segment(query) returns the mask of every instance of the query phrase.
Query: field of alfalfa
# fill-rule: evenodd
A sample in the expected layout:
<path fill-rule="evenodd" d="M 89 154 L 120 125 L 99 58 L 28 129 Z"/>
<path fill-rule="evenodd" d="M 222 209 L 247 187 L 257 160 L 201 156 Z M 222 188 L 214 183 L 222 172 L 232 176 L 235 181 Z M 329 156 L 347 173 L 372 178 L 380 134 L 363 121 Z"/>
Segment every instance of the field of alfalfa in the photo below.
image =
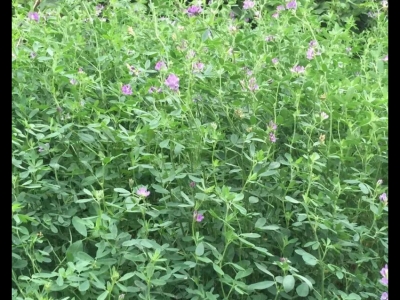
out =
<path fill-rule="evenodd" d="M 334 1 L 321 5 L 311 0 L 203 1 L 190 3 L 174 0 L 137 1 L 111 0 L 106 3 L 72 0 L 31 2 L 13 0 L 12 28 L 12 298 L 16 300 L 213 299 L 269 300 L 290 299 L 330 300 L 388 299 L 388 143 L 388 36 L 387 1 Z M 342 16 L 336 10 L 347 11 L 346 5 L 367 12 L 368 27 L 359 31 L 357 18 L 350 14 Z"/>

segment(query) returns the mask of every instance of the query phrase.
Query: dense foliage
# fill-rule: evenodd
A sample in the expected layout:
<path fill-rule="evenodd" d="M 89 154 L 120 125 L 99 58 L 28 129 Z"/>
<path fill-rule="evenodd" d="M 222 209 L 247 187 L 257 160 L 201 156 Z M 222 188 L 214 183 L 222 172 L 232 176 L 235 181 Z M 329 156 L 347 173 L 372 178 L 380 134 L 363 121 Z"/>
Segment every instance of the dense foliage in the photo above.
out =
<path fill-rule="evenodd" d="M 12 284 L 13 299 L 308 299 L 387 299 L 388 271 L 387 196 L 387 123 L 388 107 L 387 2 L 367 1 L 357 6 L 371 11 L 369 29 L 360 32 L 352 15 L 344 16 L 337 13 L 343 2 L 333 1 L 318 12 L 318 3 L 305 0 L 285 2 L 277 1 L 227 1 L 217 0 L 186 4 L 181 1 L 140 1 L 111 0 L 106 4 L 74 0 L 62 0 L 55 3 L 48 1 L 34 7 L 14 1 L 12 41 L 12 165 Z"/>

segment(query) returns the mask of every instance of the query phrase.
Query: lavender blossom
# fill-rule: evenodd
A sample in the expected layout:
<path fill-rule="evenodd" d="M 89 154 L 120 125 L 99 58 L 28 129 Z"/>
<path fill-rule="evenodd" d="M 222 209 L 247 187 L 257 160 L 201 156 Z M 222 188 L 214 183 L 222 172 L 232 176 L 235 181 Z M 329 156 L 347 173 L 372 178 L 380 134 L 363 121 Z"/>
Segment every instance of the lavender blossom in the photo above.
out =
<path fill-rule="evenodd" d="M 139 196 L 144 197 L 148 197 L 150 195 L 150 191 L 148 191 L 146 187 L 142 187 L 138 189 L 136 193 Z"/>
<path fill-rule="evenodd" d="M 174 74 L 170 74 L 165 81 L 165 84 L 172 90 L 177 91 L 179 88 L 179 78 Z"/>

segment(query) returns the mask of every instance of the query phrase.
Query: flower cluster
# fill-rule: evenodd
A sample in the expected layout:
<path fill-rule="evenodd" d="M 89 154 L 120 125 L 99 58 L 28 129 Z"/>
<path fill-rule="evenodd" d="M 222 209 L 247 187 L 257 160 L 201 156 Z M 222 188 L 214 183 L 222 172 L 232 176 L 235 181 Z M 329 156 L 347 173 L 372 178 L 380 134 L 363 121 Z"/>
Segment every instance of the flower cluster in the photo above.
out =
<path fill-rule="evenodd" d="M 165 83 L 171 90 L 176 91 L 179 89 L 179 78 L 174 74 L 170 74 L 165 81 Z"/>
<path fill-rule="evenodd" d="M 36 12 L 29 12 L 28 14 L 28 18 L 31 20 L 38 22 L 39 22 L 39 20 L 40 18 L 38 13 Z"/>
<path fill-rule="evenodd" d="M 388 286 L 388 266 L 386 263 L 385 266 L 381 269 L 380 274 L 382 275 L 382 279 L 380 281 L 383 285 Z M 381 300 L 388 300 L 388 294 L 389 293 L 385 292 L 381 295 Z"/>
<path fill-rule="evenodd" d="M 295 73 L 300 74 L 305 72 L 305 67 L 303 66 L 295 65 L 295 66 L 291 68 L 291 72 Z"/>
<path fill-rule="evenodd" d="M 199 214 L 196 210 L 195 212 L 194 210 L 193 217 L 196 221 L 196 222 L 200 222 L 204 219 L 204 215 L 200 213 Z"/>
<path fill-rule="evenodd" d="M 189 17 L 195 16 L 201 13 L 202 12 L 202 8 L 200 6 L 192 5 L 194 6 L 191 6 L 187 9 L 187 13 Z"/>
<path fill-rule="evenodd" d="M 270 131 L 269 136 L 269 140 L 273 143 L 277 142 L 276 141 L 275 131 L 277 130 L 277 124 L 275 123 L 271 120 L 267 126 L 268 130 Z"/>
<path fill-rule="evenodd" d="M 388 198 L 386 193 L 382 193 L 379 197 L 379 199 L 382 203 L 383 202 L 384 205 L 387 205 L 388 201 Z"/>
<path fill-rule="evenodd" d="M 162 61 L 158 61 L 155 66 L 155 70 L 159 71 L 163 69 L 166 69 L 167 68 L 165 63 Z"/>
<path fill-rule="evenodd" d="M 204 68 L 204 64 L 200 62 L 197 62 L 192 64 L 193 72 L 197 73 L 202 72 Z"/>
<path fill-rule="evenodd" d="M 130 85 L 128 84 L 124 85 L 123 85 L 121 89 L 121 92 L 125 95 L 131 95 L 132 93 L 132 89 Z"/>
<path fill-rule="evenodd" d="M 144 198 L 149 196 L 150 195 L 150 191 L 148 191 L 146 187 L 140 187 L 136 192 L 137 195 L 141 197 L 145 197 Z"/>
<path fill-rule="evenodd" d="M 243 3 L 243 9 L 245 9 L 245 10 L 253 8 L 255 6 L 255 2 L 254 1 L 246 0 Z"/>

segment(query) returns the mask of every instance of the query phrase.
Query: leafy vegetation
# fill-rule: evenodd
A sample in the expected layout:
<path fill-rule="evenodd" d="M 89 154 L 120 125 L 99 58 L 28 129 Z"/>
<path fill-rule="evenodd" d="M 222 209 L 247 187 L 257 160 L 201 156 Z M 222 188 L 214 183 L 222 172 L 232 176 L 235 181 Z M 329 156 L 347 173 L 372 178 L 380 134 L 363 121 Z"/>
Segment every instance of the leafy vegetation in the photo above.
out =
<path fill-rule="evenodd" d="M 13 299 L 283 299 L 386 299 L 388 250 L 387 139 L 388 91 L 387 2 L 368 1 L 356 7 L 371 9 L 373 21 L 367 30 L 357 31 L 355 17 L 339 15 L 335 9 L 344 6 L 337 1 L 325 5 L 323 14 L 313 1 L 229 1 L 214 1 L 186 4 L 181 1 L 144 1 L 137 3 L 121 0 L 111 0 L 104 6 L 96 2 L 61 0 L 55 4 L 48 1 L 34 7 L 18 1 L 13 1 L 12 142 L 12 217 L 12 287 Z"/>

